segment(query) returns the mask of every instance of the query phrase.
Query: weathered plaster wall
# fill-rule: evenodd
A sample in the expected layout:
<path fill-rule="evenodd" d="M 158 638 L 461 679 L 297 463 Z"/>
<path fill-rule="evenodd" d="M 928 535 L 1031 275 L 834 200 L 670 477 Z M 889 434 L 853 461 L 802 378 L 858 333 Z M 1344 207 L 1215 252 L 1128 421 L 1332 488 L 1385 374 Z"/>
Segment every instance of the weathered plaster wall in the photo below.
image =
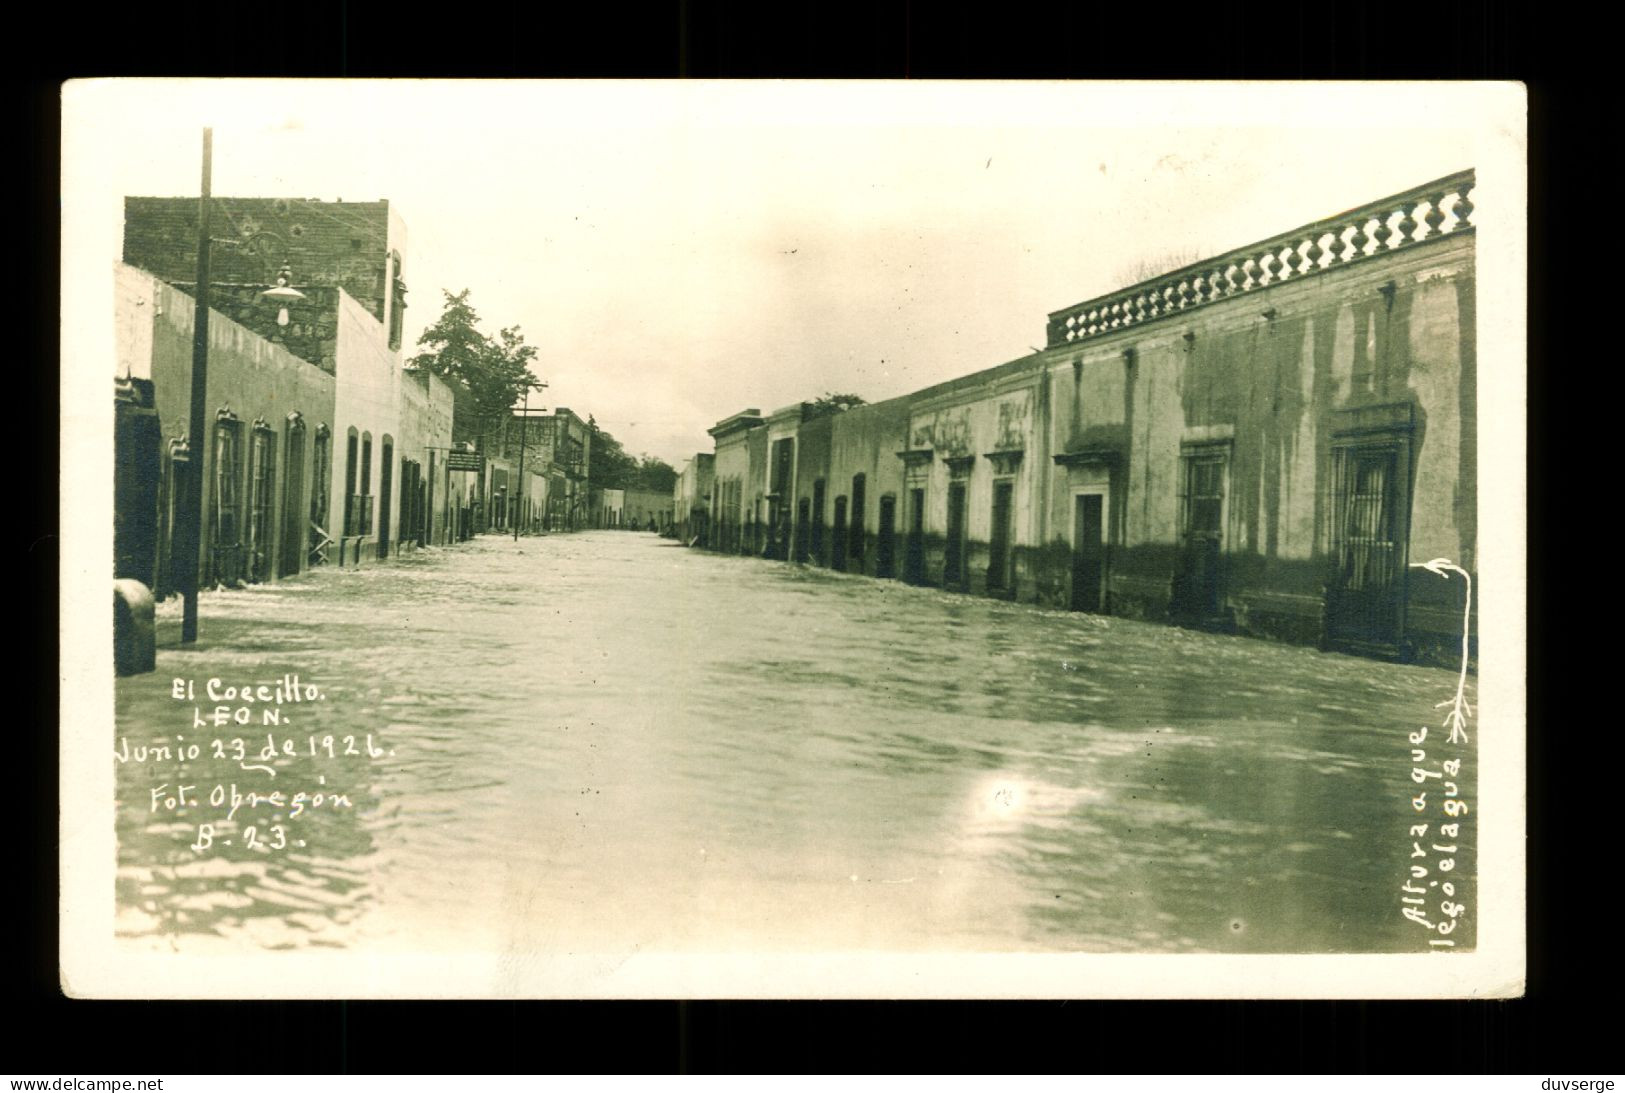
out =
<path fill-rule="evenodd" d="M 313 446 L 318 426 L 335 421 L 335 378 L 218 313 L 210 311 L 205 443 L 192 445 L 194 460 L 201 458 L 207 507 L 214 475 L 213 431 L 218 411 L 227 410 L 239 420 L 243 447 L 240 497 L 248 498 L 248 444 L 255 421 L 265 421 L 276 440 L 275 475 L 269 549 L 274 559 L 282 555 L 286 505 L 308 517 L 313 478 Z M 132 375 L 152 378 L 162 434 L 167 440 L 184 437 L 189 431 L 195 303 L 188 295 L 146 273 L 123 266 L 116 271 L 115 330 L 119 360 L 130 362 Z M 298 482 L 288 482 L 289 414 L 298 412 L 304 422 L 303 458 Z M 206 521 L 198 560 L 205 583 L 216 577 L 211 568 L 211 521 Z M 176 479 L 172 467 L 165 466 L 165 507 L 172 501 Z M 167 514 L 160 521 L 161 535 L 167 538 L 173 531 Z"/>
<path fill-rule="evenodd" d="M 1476 552 L 1476 525 L 1472 237 L 1450 236 L 1408 251 L 1257 291 L 1050 352 L 1049 369 L 1056 407 L 1052 436 L 1060 453 L 1097 447 L 1122 453 L 1111 473 L 1110 610 L 1148 617 L 1164 617 L 1180 558 L 1181 443 L 1232 436 L 1224 512 L 1225 597 L 1241 629 L 1315 641 L 1327 582 L 1334 433 L 1353 409 L 1408 403 L 1414 414 L 1410 488 L 1410 554 L 1413 560 L 1446 555 L 1471 569 Z M 1441 582 L 1411 578 L 1409 622 L 1416 641 L 1427 645 L 1460 626 L 1449 618 L 1452 592 Z M 1073 467 L 1049 491 L 1049 505 L 1058 515 L 1079 471 Z M 1049 536 L 1057 561 L 1069 546 L 1066 524 L 1054 519 Z"/>
<path fill-rule="evenodd" d="M 907 397 L 852 408 L 830 418 L 829 451 L 826 474 L 828 482 L 826 507 L 832 506 L 838 484 L 840 494 L 851 495 L 855 476 L 864 475 L 865 495 L 861 565 L 848 564 L 847 569 L 876 576 L 881 563 L 880 516 L 882 502 L 889 496 L 896 506 L 892 572 L 888 576 L 897 576 L 901 550 L 903 467 L 897 453 L 905 448 L 909 405 Z M 827 511 L 824 518 L 827 527 L 830 515 Z"/>

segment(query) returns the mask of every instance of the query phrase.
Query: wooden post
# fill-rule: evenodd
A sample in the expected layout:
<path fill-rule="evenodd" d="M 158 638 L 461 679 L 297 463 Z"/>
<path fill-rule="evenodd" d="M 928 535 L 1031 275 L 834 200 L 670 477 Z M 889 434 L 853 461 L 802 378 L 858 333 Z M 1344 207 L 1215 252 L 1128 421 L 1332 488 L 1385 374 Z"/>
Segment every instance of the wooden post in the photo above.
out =
<path fill-rule="evenodd" d="M 206 127 L 203 132 L 198 238 L 197 272 L 189 426 L 191 456 L 186 481 L 184 516 L 179 552 L 184 560 L 181 570 L 183 605 L 182 642 L 188 643 L 196 641 L 198 630 L 198 593 L 201 544 L 202 540 L 205 455 L 209 438 L 205 435 L 210 269 L 210 240 L 212 129 Z"/>

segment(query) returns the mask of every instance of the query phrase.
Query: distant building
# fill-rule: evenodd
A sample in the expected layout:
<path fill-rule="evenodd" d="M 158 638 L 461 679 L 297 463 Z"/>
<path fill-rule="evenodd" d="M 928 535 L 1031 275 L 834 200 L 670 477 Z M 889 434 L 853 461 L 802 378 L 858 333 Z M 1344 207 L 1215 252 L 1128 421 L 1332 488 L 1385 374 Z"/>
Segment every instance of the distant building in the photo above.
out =
<path fill-rule="evenodd" d="M 641 489 L 626 489 L 622 492 L 622 506 L 625 524 L 636 529 L 652 529 L 664 533 L 670 529 L 672 522 L 673 499 L 670 494 Z"/>
<path fill-rule="evenodd" d="M 749 438 L 752 432 L 764 429 L 765 425 L 759 410 L 753 408 L 742 411 L 720 421 L 708 431 L 715 444 L 711 511 L 713 515 L 715 531 L 711 545 L 713 549 L 737 553 L 747 553 L 757 549 L 757 510 L 759 505 L 751 470 Z"/>
<path fill-rule="evenodd" d="M 708 543 L 710 502 L 715 460 L 714 454 L 702 452 L 694 455 L 682 468 L 674 485 L 672 501 L 672 512 L 675 533 L 682 542 L 697 542 L 698 546 Z"/>
<path fill-rule="evenodd" d="M 591 526 L 595 528 L 619 528 L 625 526 L 624 501 L 624 489 L 594 488 L 591 492 Z"/>
<path fill-rule="evenodd" d="M 524 484 L 509 486 L 509 497 L 519 496 L 524 527 L 551 530 L 572 530 L 595 525 L 595 516 L 587 494 L 592 451 L 592 428 L 566 407 L 558 407 L 550 413 L 515 413 L 507 420 L 497 448 L 517 480 L 518 466 L 523 446 Z"/>

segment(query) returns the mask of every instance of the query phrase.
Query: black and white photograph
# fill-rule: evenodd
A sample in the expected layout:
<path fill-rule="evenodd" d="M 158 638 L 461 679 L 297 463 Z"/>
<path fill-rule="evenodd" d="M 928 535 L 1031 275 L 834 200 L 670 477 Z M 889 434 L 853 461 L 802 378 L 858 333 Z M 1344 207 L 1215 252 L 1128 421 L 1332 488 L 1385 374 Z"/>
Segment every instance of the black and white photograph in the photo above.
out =
<path fill-rule="evenodd" d="M 1515 83 L 113 80 L 71 81 L 62 91 L 62 990 L 83 998 L 1446 998 L 1519 996 L 1524 980 L 1525 97 Z"/>

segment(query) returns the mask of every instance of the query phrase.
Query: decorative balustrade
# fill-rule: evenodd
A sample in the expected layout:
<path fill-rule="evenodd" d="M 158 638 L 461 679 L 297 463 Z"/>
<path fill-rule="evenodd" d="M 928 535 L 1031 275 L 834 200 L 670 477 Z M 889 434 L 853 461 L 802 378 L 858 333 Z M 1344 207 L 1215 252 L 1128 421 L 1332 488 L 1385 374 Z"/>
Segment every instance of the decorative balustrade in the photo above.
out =
<path fill-rule="evenodd" d="M 1467 170 L 1186 267 L 1050 314 L 1046 344 L 1052 348 L 1171 315 L 1262 288 L 1296 281 L 1309 275 L 1408 248 L 1440 237 L 1473 231 L 1471 193 L 1477 184 L 1473 170 Z"/>

